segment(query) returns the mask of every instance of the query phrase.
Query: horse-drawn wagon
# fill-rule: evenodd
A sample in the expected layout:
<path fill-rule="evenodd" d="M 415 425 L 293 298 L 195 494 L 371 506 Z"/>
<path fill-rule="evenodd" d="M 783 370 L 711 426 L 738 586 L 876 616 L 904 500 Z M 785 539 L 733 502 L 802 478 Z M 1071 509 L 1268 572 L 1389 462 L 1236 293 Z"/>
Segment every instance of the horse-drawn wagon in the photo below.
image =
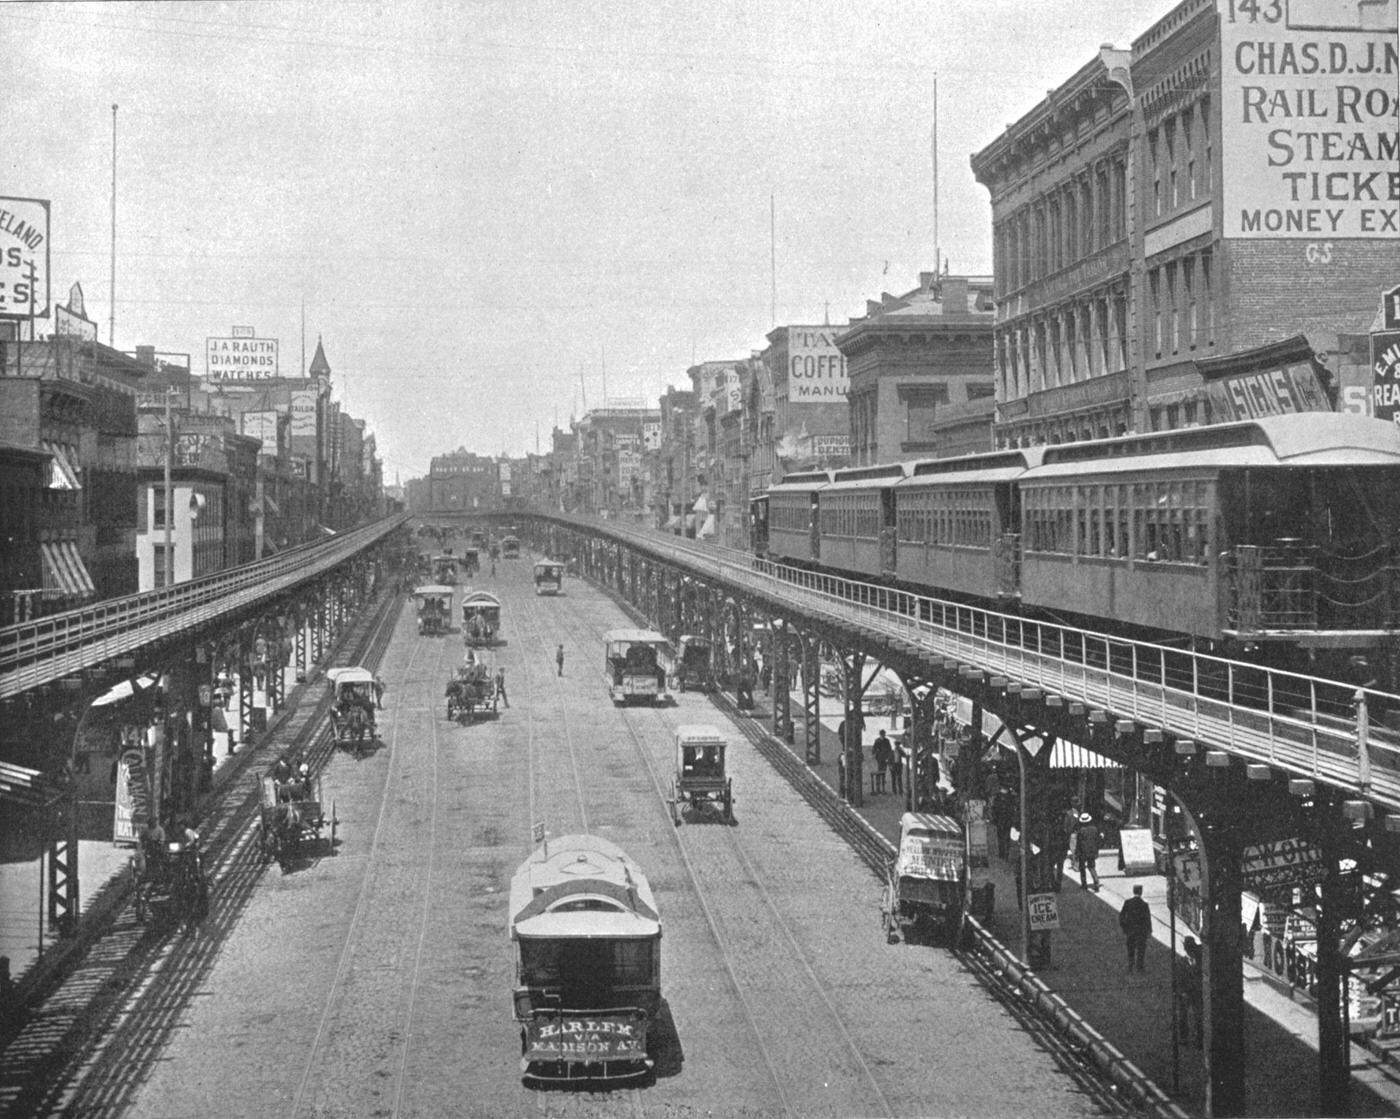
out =
<path fill-rule="evenodd" d="M 467 645 L 474 648 L 487 647 L 500 643 L 501 609 L 499 599 L 485 591 L 471 591 L 465 595 L 461 606 L 464 640 Z"/>
<path fill-rule="evenodd" d="M 520 557 L 521 551 L 521 547 L 519 539 L 514 535 L 504 535 L 501 541 L 501 557 L 504 559 L 516 559 Z"/>
<path fill-rule="evenodd" d="M 320 843 L 322 829 L 329 827 L 329 850 L 334 855 L 338 822 L 333 802 L 327 816 L 320 776 L 293 774 L 288 780 L 280 781 L 271 773 L 260 778 L 260 851 L 265 862 L 275 858 L 284 869 L 301 854 L 303 845 Z"/>
<path fill-rule="evenodd" d="M 948 945 L 955 945 L 960 931 L 967 877 L 966 841 L 962 827 L 954 818 L 940 815 L 908 812 L 901 817 L 901 833 L 898 853 L 890 869 L 882 901 L 882 923 L 891 942 L 917 932 L 932 936 L 941 934 Z"/>
<path fill-rule="evenodd" d="M 377 736 L 375 717 L 377 687 L 374 675 L 362 666 L 331 668 L 326 675 L 333 695 L 330 716 L 335 747 L 353 749 L 358 757 L 367 744 L 372 746 Z"/>
<path fill-rule="evenodd" d="M 693 687 L 705 692 L 714 692 L 716 684 L 711 662 L 711 643 L 700 636 L 687 634 L 679 637 L 675 673 L 677 689 L 684 692 Z"/>
<path fill-rule="evenodd" d="M 458 557 L 450 553 L 434 556 L 432 562 L 432 571 L 433 577 L 439 584 L 455 585 L 458 580 Z"/>
<path fill-rule="evenodd" d="M 427 584 L 416 588 L 414 596 L 417 606 L 417 626 L 419 635 L 440 635 L 449 632 L 451 621 L 451 605 L 454 593 L 453 587 L 443 584 Z"/>
<path fill-rule="evenodd" d="M 471 723 L 478 717 L 494 716 L 499 711 L 495 682 L 489 668 L 484 662 L 473 661 L 459 667 L 447 684 L 445 692 L 447 717 L 452 721 Z"/>
<path fill-rule="evenodd" d="M 732 778 L 726 773 L 725 760 L 727 741 L 714 727 L 706 725 L 683 725 L 677 729 L 675 736 L 676 756 L 676 774 L 672 781 L 670 803 L 674 823 L 680 825 L 684 806 L 714 805 L 718 807 L 725 822 L 733 822 L 733 803 Z"/>
<path fill-rule="evenodd" d="M 196 836 L 184 833 L 168 841 L 162 836 L 157 845 L 148 845 L 144 840 L 132 862 L 134 914 L 138 923 L 145 924 L 154 916 L 191 929 L 208 913 L 209 887 Z"/>

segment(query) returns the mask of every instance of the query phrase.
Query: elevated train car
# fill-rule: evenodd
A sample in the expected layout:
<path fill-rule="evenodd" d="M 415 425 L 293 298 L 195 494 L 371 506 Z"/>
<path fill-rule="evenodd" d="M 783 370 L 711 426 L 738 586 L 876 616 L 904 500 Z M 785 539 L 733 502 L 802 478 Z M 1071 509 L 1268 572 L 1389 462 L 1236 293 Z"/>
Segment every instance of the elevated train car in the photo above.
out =
<path fill-rule="evenodd" d="M 553 839 L 519 866 L 510 886 L 510 933 L 515 963 L 514 1016 L 521 1028 L 521 1071 L 526 1080 L 607 1081 L 645 1076 L 654 1065 L 649 1050 L 649 1030 L 660 1009 L 661 920 L 653 893 L 642 870 L 617 846 L 593 835 L 573 835 Z"/>
<path fill-rule="evenodd" d="M 1381 421 L 1337 413 L 1310 413 L 922 462 L 896 469 L 796 474 L 769 489 L 768 558 L 775 562 L 844 572 L 938 597 L 965 599 L 1146 637 L 1202 639 L 1222 643 L 1281 666 L 1335 670 L 1359 650 L 1387 648 L 1400 614 L 1400 429 Z"/>

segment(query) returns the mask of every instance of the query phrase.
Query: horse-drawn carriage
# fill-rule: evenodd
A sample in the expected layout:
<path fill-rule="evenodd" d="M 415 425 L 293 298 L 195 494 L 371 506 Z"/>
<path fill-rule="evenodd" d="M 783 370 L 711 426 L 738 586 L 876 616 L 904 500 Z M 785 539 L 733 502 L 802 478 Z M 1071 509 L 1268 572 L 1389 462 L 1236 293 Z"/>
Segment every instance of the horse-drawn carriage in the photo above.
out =
<path fill-rule="evenodd" d="M 327 817 L 320 776 L 293 774 L 288 780 L 280 780 L 272 774 L 262 776 L 260 784 L 260 851 L 265 862 L 275 858 L 284 869 L 301 854 L 303 844 L 320 843 L 322 829 L 329 826 L 330 853 L 334 854 L 338 821 L 333 802 Z"/>
<path fill-rule="evenodd" d="M 706 725 L 683 725 L 677 729 L 675 736 L 676 756 L 676 773 L 671 786 L 670 804 L 674 823 L 681 824 L 683 806 L 715 805 L 719 810 L 727 823 L 733 820 L 732 778 L 725 771 L 726 740 L 714 727 Z"/>
<path fill-rule="evenodd" d="M 534 564 L 534 576 L 535 594 L 540 595 L 557 595 L 562 593 L 563 585 L 564 564 L 559 561 L 547 559 L 541 559 Z"/>
<path fill-rule="evenodd" d="M 658 705 L 667 703 L 670 698 L 666 688 L 667 677 L 674 664 L 669 640 L 655 631 L 635 629 L 620 629 L 604 633 L 605 651 L 604 674 L 610 697 L 616 704 L 643 702 Z"/>
<path fill-rule="evenodd" d="M 377 735 L 375 716 L 377 693 L 375 677 L 367 668 L 356 666 L 330 669 L 326 674 L 333 696 L 330 717 L 335 746 L 354 749 L 357 757 L 367 744 L 372 745 Z"/>
<path fill-rule="evenodd" d="M 711 662 L 711 645 L 709 641 L 696 635 L 682 635 L 678 640 L 678 649 L 675 675 L 677 689 L 683 692 L 693 687 L 706 692 L 714 691 L 716 684 Z"/>
<path fill-rule="evenodd" d="M 520 557 L 521 551 L 521 547 L 519 539 L 514 535 L 505 535 L 501 541 L 501 556 L 505 559 L 516 559 Z"/>
<path fill-rule="evenodd" d="M 474 648 L 491 646 L 498 643 L 501 623 L 501 608 L 499 600 L 495 596 L 483 591 L 471 591 L 466 594 L 461 605 L 464 640 L 467 645 Z"/>
<path fill-rule="evenodd" d="M 472 546 L 464 548 L 460 563 L 461 569 L 465 577 L 469 578 L 479 572 L 481 567 L 480 558 L 480 550 L 476 547 Z"/>
<path fill-rule="evenodd" d="M 457 557 L 450 553 L 434 556 L 432 562 L 432 576 L 439 584 L 455 585 L 458 580 L 458 572 L 459 562 Z"/>
<path fill-rule="evenodd" d="M 960 931 L 967 877 L 966 842 L 961 824 L 951 817 L 922 813 L 905 813 L 901 818 L 901 835 L 898 853 L 890 869 L 882 901 L 882 924 L 891 943 L 916 932 L 933 936 L 940 933 L 948 945 L 955 945 Z"/>
<path fill-rule="evenodd" d="M 450 612 L 454 591 L 453 587 L 442 584 L 427 584 L 416 588 L 414 595 L 417 606 L 417 625 L 419 635 L 440 635 L 449 632 L 451 621 Z"/>
<path fill-rule="evenodd" d="M 499 708 L 495 682 L 487 664 L 479 661 L 473 661 L 459 667 L 445 688 L 447 717 L 452 721 L 471 723 L 478 717 L 494 716 Z"/>
<path fill-rule="evenodd" d="M 182 924 L 191 929 L 208 913 L 209 887 L 196 837 L 183 834 L 174 839 L 160 841 L 159 848 L 148 848 L 144 840 L 132 862 L 134 916 L 139 923 L 146 924 L 153 915 L 175 924 Z"/>

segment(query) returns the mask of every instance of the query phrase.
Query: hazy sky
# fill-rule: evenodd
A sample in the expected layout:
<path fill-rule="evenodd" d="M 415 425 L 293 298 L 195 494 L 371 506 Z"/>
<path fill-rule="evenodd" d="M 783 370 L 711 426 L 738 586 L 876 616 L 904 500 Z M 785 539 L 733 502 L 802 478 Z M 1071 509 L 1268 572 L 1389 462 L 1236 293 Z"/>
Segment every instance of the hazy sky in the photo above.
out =
<path fill-rule="evenodd" d="M 1171 0 L 920 0 L 898 4 L 638 0 L 354 3 L 320 2 L 0 5 L 0 195 L 51 199 L 54 303 L 78 280 L 108 340 L 113 103 L 118 103 L 116 345 L 188 352 L 202 374 L 205 340 L 242 324 L 281 341 L 282 371 L 298 373 L 304 301 L 308 352 L 322 335 L 338 397 L 376 433 L 388 478 L 424 473 L 431 455 L 456 447 L 516 454 L 547 446 L 550 427 L 607 395 L 653 401 L 695 361 L 741 358 L 762 347 L 771 325 L 770 196 L 776 197 L 777 323 L 843 323 L 883 291 L 905 292 L 934 261 L 930 127 L 938 78 L 940 245 L 954 272 L 990 272 L 990 206 L 967 160 L 1110 42 L 1123 47 L 1172 7 Z"/>

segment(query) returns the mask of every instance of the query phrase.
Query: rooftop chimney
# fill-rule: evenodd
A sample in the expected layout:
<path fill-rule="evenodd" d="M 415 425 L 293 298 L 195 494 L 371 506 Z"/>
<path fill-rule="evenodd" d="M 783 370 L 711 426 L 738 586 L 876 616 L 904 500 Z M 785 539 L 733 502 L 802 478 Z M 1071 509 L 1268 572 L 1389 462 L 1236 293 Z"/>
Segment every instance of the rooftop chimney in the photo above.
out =
<path fill-rule="evenodd" d="M 968 312 L 968 298 L 969 290 L 967 276 L 948 276 L 943 277 L 942 304 L 944 314 L 963 314 Z"/>

